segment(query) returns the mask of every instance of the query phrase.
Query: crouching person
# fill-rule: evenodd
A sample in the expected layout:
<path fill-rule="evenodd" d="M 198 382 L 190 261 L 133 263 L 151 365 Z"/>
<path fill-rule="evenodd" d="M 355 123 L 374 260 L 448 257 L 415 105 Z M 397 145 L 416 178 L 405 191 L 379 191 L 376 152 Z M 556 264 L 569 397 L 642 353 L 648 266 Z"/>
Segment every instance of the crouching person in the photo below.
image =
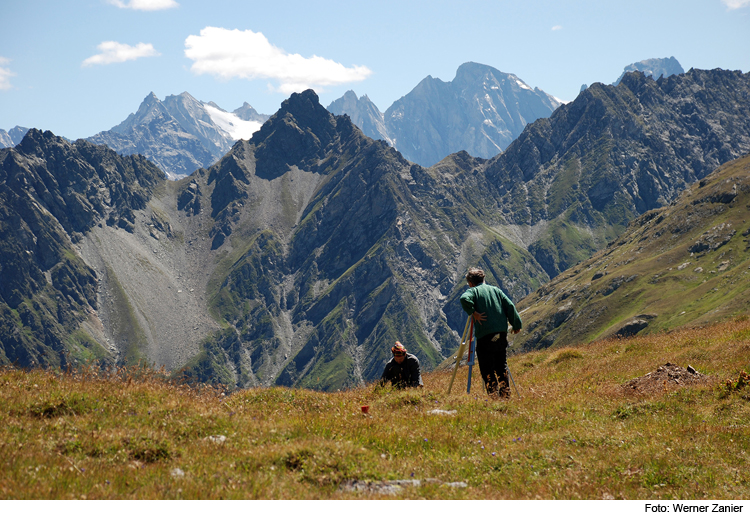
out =
<path fill-rule="evenodd" d="M 417 357 L 407 352 L 407 350 L 400 342 L 396 341 L 395 345 L 391 349 L 393 356 L 386 365 L 380 381 L 381 386 L 390 381 L 393 387 L 401 389 L 411 387 L 423 387 L 419 361 Z"/>

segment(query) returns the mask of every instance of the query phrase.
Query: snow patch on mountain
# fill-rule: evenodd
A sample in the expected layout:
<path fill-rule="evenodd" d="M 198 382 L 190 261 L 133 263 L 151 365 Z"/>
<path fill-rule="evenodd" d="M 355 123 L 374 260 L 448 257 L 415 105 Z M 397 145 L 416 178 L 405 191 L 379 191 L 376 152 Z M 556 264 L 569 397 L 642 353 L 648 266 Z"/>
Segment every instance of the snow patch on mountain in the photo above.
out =
<path fill-rule="evenodd" d="M 246 121 L 239 118 L 236 114 L 225 111 L 211 105 L 205 104 L 204 108 L 210 116 L 213 123 L 227 133 L 235 141 L 242 139 L 247 140 L 251 138 L 253 134 L 261 128 L 262 123 L 255 121 Z"/>
<path fill-rule="evenodd" d="M 534 90 L 533 89 L 518 78 L 514 76 L 509 76 L 512 78 L 521 89 L 528 90 L 533 92 Z"/>

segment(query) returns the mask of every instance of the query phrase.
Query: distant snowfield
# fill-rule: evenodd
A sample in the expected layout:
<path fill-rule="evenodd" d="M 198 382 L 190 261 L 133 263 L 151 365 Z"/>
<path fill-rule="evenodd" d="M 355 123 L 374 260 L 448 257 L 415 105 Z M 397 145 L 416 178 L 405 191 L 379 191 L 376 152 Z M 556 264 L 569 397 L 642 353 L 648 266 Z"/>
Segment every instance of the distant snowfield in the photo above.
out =
<path fill-rule="evenodd" d="M 208 112 L 212 120 L 216 125 L 229 134 L 233 140 L 238 140 L 242 139 L 247 140 L 251 138 L 254 132 L 261 128 L 262 123 L 255 121 L 246 121 L 241 119 L 232 113 L 221 110 L 210 105 L 204 105 L 204 109 Z"/>

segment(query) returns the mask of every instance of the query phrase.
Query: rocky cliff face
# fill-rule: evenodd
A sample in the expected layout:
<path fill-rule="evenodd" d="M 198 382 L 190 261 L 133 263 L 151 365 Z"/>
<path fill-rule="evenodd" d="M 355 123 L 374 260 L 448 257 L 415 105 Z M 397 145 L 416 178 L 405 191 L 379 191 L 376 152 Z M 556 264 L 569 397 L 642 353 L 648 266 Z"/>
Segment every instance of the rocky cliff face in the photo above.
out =
<path fill-rule="evenodd" d="M 123 155 L 139 153 L 145 156 L 165 172 L 170 179 L 180 179 L 200 168 L 207 168 L 227 152 L 239 137 L 234 132 L 241 126 L 245 132 L 250 124 L 256 123 L 252 130 L 257 129 L 267 117 L 259 114 L 247 103 L 233 114 L 223 111 L 215 105 L 202 103 L 187 93 L 166 97 L 162 103 L 152 92 L 142 102 L 137 112 L 115 127 L 91 137 L 88 141 L 98 144 L 104 144 Z"/>
<path fill-rule="evenodd" d="M 31 129 L 16 149 L 0 150 L 0 315 L 0 362 L 28 366 L 65 366 L 69 361 L 92 360 L 111 361 L 115 359 L 109 348 L 79 329 L 83 323 L 94 329 L 100 325 L 95 313 L 99 305 L 97 275 L 84 261 L 75 247 L 96 224 L 116 226 L 127 231 L 133 229 L 134 212 L 143 208 L 157 182 L 163 178 L 163 174 L 141 156 L 122 158 L 107 148 L 80 141 L 73 144 L 51 134 Z"/>

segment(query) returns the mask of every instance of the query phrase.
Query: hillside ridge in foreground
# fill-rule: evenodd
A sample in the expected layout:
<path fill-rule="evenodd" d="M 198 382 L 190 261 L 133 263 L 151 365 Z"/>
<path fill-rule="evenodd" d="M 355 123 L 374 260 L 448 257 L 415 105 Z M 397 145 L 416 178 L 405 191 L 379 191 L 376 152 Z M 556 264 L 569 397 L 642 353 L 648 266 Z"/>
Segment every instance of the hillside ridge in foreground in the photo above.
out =
<path fill-rule="evenodd" d="M 625 232 L 600 252 L 552 280 L 518 303 L 524 322 L 524 333 L 516 338 L 514 345 L 517 350 L 529 350 L 553 346 L 561 346 L 615 336 L 626 336 L 673 329 L 686 325 L 701 325 L 747 313 L 750 300 L 750 157 L 746 156 L 727 164 L 686 190 L 671 205 L 651 211 L 632 221 Z"/>

